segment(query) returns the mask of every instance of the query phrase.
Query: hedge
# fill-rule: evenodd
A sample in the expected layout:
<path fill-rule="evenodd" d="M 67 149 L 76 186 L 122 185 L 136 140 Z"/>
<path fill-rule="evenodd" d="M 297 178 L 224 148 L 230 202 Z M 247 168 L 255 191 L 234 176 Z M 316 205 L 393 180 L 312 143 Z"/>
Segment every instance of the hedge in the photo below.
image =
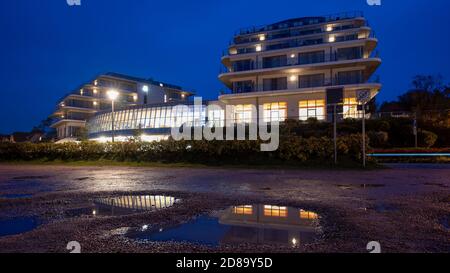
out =
<path fill-rule="evenodd" d="M 334 154 L 332 139 L 327 137 L 312 137 L 306 138 L 288 134 L 281 137 L 278 150 L 271 152 L 260 152 L 260 141 L 180 141 L 168 140 L 157 142 L 141 142 L 137 141 L 108 143 L 87 142 L 58 144 L 52 143 L 41 143 L 37 144 L 25 143 L 0 143 L 0 161 L 28 161 L 39 160 L 86 161 L 107 160 L 141 162 L 168 162 L 172 163 L 183 162 L 211 164 L 280 164 L 306 164 L 319 163 L 323 165 L 332 163 Z M 339 155 L 341 159 L 359 164 L 361 157 L 361 135 L 353 134 L 339 137 L 337 143 Z"/>

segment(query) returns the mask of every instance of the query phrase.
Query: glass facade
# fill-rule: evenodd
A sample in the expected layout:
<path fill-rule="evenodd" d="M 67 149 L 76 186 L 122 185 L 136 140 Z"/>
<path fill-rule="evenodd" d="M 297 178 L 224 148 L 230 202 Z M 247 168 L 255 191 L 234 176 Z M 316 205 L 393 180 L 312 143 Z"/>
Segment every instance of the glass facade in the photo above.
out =
<path fill-rule="evenodd" d="M 146 106 L 132 108 L 116 111 L 114 114 L 115 130 L 149 129 L 153 129 L 179 127 L 185 123 L 191 126 L 204 126 L 206 118 L 205 111 L 205 106 L 184 105 L 182 106 L 176 106 L 144 107 Z M 89 133 L 98 133 L 112 130 L 112 112 L 99 114 L 89 121 Z"/>

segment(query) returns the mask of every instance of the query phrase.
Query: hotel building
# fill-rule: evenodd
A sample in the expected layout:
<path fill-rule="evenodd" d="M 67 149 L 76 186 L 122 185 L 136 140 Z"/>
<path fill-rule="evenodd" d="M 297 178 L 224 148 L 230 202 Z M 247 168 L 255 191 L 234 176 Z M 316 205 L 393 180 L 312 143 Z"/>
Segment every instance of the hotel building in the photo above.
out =
<path fill-rule="evenodd" d="M 220 95 L 219 100 L 225 104 L 236 106 L 232 118 L 239 120 L 243 118 L 249 119 L 252 113 L 250 113 L 251 105 L 262 106 L 264 110 L 257 116 L 265 121 L 292 119 L 306 120 L 311 117 L 320 120 L 330 119 L 326 106 L 332 104 L 331 98 L 339 100 L 339 113 L 344 118 L 358 118 L 362 117 L 358 110 L 357 91 L 362 90 L 370 91 L 371 99 L 379 92 L 381 85 L 370 78 L 382 61 L 373 54 L 378 42 L 364 17 L 359 13 L 354 13 L 320 17 L 308 17 L 288 20 L 264 26 L 242 29 L 236 33 L 227 51 L 222 58 L 222 62 L 226 69 L 218 78 L 230 89 L 230 94 Z"/>
<path fill-rule="evenodd" d="M 74 139 L 80 136 L 86 128 L 86 122 L 100 112 L 111 112 L 112 107 L 112 103 L 107 95 L 107 91 L 114 90 L 119 94 L 115 104 L 116 109 L 122 109 L 139 105 L 143 106 L 158 103 L 184 103 L 193 93 L 183 90 L 178 86 L 149 79 L 143 79 L 115 73 L 107 73 L 97 77 L 88 83 L 61 99 L 52 115 L 56 122 L 51 125 L 56 129 L 58 139 Z"/>
<path fill-rule="evenodd" d="M 374 52 L 378 42 L 362 13 L 345 14 L 292 19 L 264 26 L 247 28 L 238 31 L 233 38 L 228 49 L 221 59 L 224 69 L 218 77 L 229 90 L 215 101 L 205 102 L 199 107 L 187 102 L 185 108 L 180 110 L 172 107 L 179 101 L 166 101 L 160 96 L 155 100 L 143 104 L 140 81 L 127 81 L 134 86 L 124 91 L 125 97 L 124 107 L 115 113 L 115 132 L 119 139 L 133 136 L 136 129 L 142 130 L 147 140 L 155 140 L 167 138 L 170 134 L 170 128 L 185 122 L 194 126 L 224 126 L 225 122 L 248 123 L 257 120 L 282 122 L 289 119 L 306 121 L 311 118 L 331 122 L 335 106 L 339 119 L 362 117 L 357 96 L 362 90 L 370 99 L 377 95 L 382 85 L 371 77 L 382 61 Z M 110 139 L 112 128 L 112 115 L 105 103 L 105 111 L 90 109 L 89 135 L 91 139 L 106 140 Z M 220 106 L 222 110 L 207 110 L 206 106 L 212 104 Z M 178 94 L 192 95 L 177 88 L 171 88 Z M 71 126 L 70 122 L 63 118 L 60 126 Z M 58 112 L 57 115 L 67 116 L 67 112 Z M 68 130 L 60 129 L 67 135 Z M 75 94 L 78 99 L 81 94 Z"/>

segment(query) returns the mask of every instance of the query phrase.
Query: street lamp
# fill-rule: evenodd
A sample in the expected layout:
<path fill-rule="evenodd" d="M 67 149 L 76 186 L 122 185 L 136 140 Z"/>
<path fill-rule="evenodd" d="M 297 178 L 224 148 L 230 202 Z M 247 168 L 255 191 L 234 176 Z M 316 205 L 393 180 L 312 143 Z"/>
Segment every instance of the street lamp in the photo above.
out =
<path fill-rule="evenodd" d="M 107 95 L 110 100 L 111 100 L 112 106 L 112 110 L 111 114 L 112 120 L 112 142 L 114 143 L 115 132 L 114 123 L 114 105 L 115 101 L 119 95 L 119 93 L 115 90 L 109 90 L 108 92 L 107 90 Z"/>

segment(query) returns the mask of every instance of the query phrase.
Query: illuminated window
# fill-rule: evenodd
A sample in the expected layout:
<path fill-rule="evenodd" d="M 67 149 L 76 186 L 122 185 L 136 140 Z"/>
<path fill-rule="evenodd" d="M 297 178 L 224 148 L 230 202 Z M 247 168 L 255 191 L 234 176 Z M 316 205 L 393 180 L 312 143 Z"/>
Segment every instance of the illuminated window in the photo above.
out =
<path fill-rule="evenodd" d="M 299 119 L 302 120 L 306 120 L 309 118 L 315 118 L 318 120 L 324 120 L 325 118 L 325 100 L 305 100 L 299 102 Z"/>
<path fill-rule="evenodd" d="M 361 111 L 358 111 L 358 103 L 356 99 L 357 98 L 344 98 L 343 115 L 344 118 L 358 118 L 362 117 Z"/>
<path fill-rule="evenodd" d="M 318 214 L 315 213 L 310 211 L 300 210 L 300 213 L 299 214 L 301 219 L 307 219 L 311 220 L 318 219 Z"/>
<path fill-rule="evenodd" d="M 234 118 L 236 123 L 251 123 L 252 119 L 253 106 L 250 104 L 246 104 L 248 105 L 235 105 L 234 108 Z"/>
<path fill-rule="evenodd" d="M 224 125 L 225 118 L 225 114 L 223 110 L 219 109 L 209 109 L 208 112 L 208 122 L 209 126 L 214 127 L 223 127 Z"/>
<path fill-rule="evenodd" d="M 264 208 L 264 216 L 277 217 L 287 217 L 287 207 L 281 207 L 277 206 L 265 205 Z"/>
<path fill-rule="evenodd" d="M 234 214 L 245 215 L 252 215 L 253 213 L 253 207 L 250 205 L 247 205 L 243 206 L 237 206 L 233 207 L 233 212 Z"/>
<path fill-rule="evenodd" d="M 286 120 L 287 112 L 287 103 L 285 102 L 275 102 L 273 103 L 267 103 L 263 105 L 264 112 L 263 113 L 264 122 L 270 122 L 277 121 L 281 122 Z"/>

